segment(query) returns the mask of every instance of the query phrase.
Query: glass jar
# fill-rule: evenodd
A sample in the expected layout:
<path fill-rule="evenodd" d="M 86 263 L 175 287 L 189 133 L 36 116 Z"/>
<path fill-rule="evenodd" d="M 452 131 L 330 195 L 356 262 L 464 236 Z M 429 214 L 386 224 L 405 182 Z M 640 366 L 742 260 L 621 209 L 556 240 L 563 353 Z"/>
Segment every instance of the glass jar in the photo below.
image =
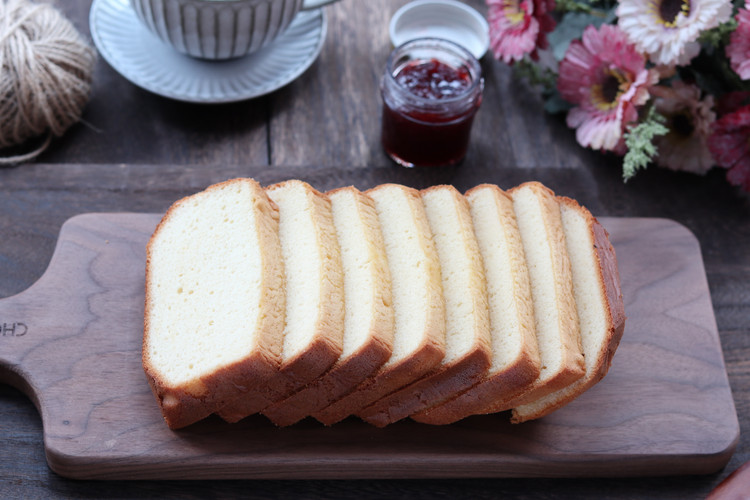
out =
<path fill-rule="evenodd" d="M 395 49 L 389 56 L 381 83 L 383 106 L 381 140 L 386 153 L 398 164 L 406 167 L 423 166 L 448 166 L 460 163 L 466 155 L 474 117 L 481 104 L 484 83 L 479 62 L 470 52 L 453 42 L 436 38 L 422 38 L 409 41 Z"/>

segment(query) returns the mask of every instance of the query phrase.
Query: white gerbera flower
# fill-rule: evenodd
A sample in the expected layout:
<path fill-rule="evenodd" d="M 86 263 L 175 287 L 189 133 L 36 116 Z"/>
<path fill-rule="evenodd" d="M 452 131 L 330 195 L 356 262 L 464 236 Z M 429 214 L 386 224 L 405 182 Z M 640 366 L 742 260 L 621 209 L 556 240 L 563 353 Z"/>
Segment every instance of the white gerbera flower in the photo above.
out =
<path fill-rule="evenodd" d="M 660 65 L 686 65 L 700 50 L 696 41 L 703 30 L 711 29 L 728 20 L 732 12 L 731 0 L 620 0 L 617 10 L 618 26 L 626 33 L 629 40 L 638 50 L 647 54 L 653 63 Z"/>

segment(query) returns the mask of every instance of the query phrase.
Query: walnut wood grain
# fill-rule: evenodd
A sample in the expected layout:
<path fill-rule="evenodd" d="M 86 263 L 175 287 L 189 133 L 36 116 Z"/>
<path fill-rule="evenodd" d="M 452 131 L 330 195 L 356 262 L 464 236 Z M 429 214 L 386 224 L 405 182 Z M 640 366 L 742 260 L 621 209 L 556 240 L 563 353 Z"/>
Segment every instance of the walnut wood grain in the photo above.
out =
<path fill-rule="evenodd" d="M 574 132 L 565 126 L 564 117 L 544 115 L 538 93 L 506 66 L 487 57 L 482 60 L 486 80 L 484 102 L 476 120 L 467 160 L 461 168 L 428 172 L 394 169 L 379 149 L 379 114 L 362 114 L 378 105 L 379 96 L 374 86 L 381 69 L 370 62 L 387 54 L 386 27 L 380 21 L 409 0 L 342 0 L 328 9 L 328 38 L 317 62 L 298 80 L 278 92 L 256 100 L 221 106 L 190 105 L 155 96 L 132 85 L 100 58 L 96 65 L 93 95 L 81 122 L 55 141 L 38 163 L 0 170 L 0 297 L 19 293 L 37 281 L 50 261 L 62 222 L 75 214 L 104 211 L 161 212 L 179 197 L 236 175 L 250 175 L 269 183 L 301 177 L 323 190 L 353 183 L 365 189 L 381 182 L 401 182 L 419 188 L 447 181 L 464 190 L 484 181 L 510 187 L 526 180 L 540 180 L 560 194 L 576 198 L 598 215 L 665 217 L 686 225 L 699 239 L 732 390 L 743 431 L 735 453 L 726 468 L 712 475 L 591 479 L 489 479 L 313 481 L 73 481 L 57 475 L 46 466 L 42 422 L 25 394 L 0 383 L 0 498 L 206 498 L 210 497 L 342 499 L 421 498 L 495 498 L 702 499 L 724 478 L 750 458 L 750 270 L 750 198 L 726 183 L 723 168 L 699 176 L 649 167 L 626 184 L 621 181 L 621 158 L 585 150 L 576 144 Z M 86 36 L 90 0 L 54 1 Z M 484 13 L 484 0 L 465 0 Z M 0 339 L 0 352 L 5 352 L 9 339 Z M 313 106 L 314 113 L 305 112 L 304 105 Z"/>
<path fill-rule="evenodd" d="M 352 418 L 328 429 L 310 420 L 279 430 L 259 415 L 232 426 L 214 417 L 175 433 L 166 427 L 143 375 L 140 358 L 142 327 L 145 244 L 160 216 L 153 214 L 85 214 L 69 220 L 63 227 L 49 268 L 32 288 L 0 302 L 0 316 L 6 336 L 0 356 L 0 380 L 26 390 L 41 410 L 48 463 L 59 474 L 80 478 L 194 479 L 199 478 L 322 478 L 541 477 L 616 476 L 711 473 L 723 467 L 730 458 L 737 441 L 739 429 L 724 366 L 697 240 L 683 226 L 661 219 L 601 219 L 611 234 L 620 262 L 628 324 L 608 377 L 566 408 L 538 421 L 512 426 L 504 414 L 471 418 L 444 428 L 405 421 L 379 430 Z"/>
<path fill-rule="evenodd" d="M 102 60 L 96 65 L 91 99 L 84 111 L 83 122 L 74 126 L 38 160 L 47 163 L 154 163 L 196 165 L 272 165 L 297 166 L 324 165 L 335 167 L 389 166 L 391 162 L 383 152 L 380 143 L 380 123 L 381 103 L 379 83 L 391 46 L 387 27 L 392 14 L 409 0 L 342 0 L 326 8 L 328 15 L 327 35 L 320 57 L 298 79 L 276 92 L 258 99 L 219 105 L 181 103 L 152 94 L 130 83 Z M 479 164 L 490 162 L 523 167 L 581 167 L 592 154 L 577 146 L 562 120 L 544 114 L 542 98 L 526 82 L 513 76 L 511 68 L 487 56 L 481 60 L 485 81 L 483 104 L 475 120 L 467 161 Z M 88 11 L 91 0 L 71 0 L 57 3 L 85 36 L 89 36 Z M 466 0 L 483 15 L 488 10 L 483 0 Z"/>

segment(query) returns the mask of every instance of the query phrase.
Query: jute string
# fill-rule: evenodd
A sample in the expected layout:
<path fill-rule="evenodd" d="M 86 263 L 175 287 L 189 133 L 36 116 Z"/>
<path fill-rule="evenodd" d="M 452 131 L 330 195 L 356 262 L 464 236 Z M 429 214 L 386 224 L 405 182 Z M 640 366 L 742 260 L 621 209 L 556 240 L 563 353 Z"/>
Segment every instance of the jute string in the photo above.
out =
<path fill-rule="evenodd" d="M 42 144 L 30 152 L 9 156 L 0 156 L 0 165 L 16 164 L 32 160 L 48 147 L 53 136 L 61 136 L 70 126 L 79 121 L 90 94 L 93 68 L 96 56 L 95 51 L 82 37 L 70 21 L 50 4 L 34 4 L 28 0 L 0 0 L 0 148 L 19 145 L 32 138 L 47 134 Z"/>

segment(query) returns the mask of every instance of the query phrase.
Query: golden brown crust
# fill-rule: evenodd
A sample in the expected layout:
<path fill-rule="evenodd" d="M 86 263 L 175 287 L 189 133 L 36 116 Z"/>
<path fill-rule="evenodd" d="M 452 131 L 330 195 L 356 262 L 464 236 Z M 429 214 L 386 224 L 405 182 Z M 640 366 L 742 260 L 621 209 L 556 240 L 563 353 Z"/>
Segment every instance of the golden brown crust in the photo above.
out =
<path fill-rule="evenodd" d="M 402 387 L 430 371 L 444 357 L 444 346 L 434 339 L 434 335 L 429 335 L 429 342 L 425 344 L 409 358 L 400 363 L 381 370 L 358 386 L 354 391 L 321 410 L 311 415 L 325 425 L 332 425 L 355 413 L 360 409 L 372 402 Z"/>
<path fill-rule="evenodd" d="M 471 351 L 465 356 L 455 362 L 433 371 L 403 389 L 389 395 L 366 408 L 357 412 L 357 416 L 377 427 L 382 427 L 407 417 L 427 407 L 439 404 L 446 401 L 477 383 L 485 374 L 489 365 L 489 353 L 479 348 Z"/>
<path fill-rule="evenodd" d="M 283 337 L 279 332 L 285 321 L 285 311 L 284 274 L 283 261 L 276 252 L 280 252 L 280 243 L 278 234 L 279 214 L 276 206 L 267 196 L 259 197 L 256 202 L 256 209 L 263 215 L 260 219 L 259 226 L 259 239 L 261 247 L 267 250 L 261 254 L 262 278 L 264 282 L 263 297 L 260 304 L 259 327 L 259 343 L 268 346 L 276 368 L 280 365 Z"/>
<path fill-rule="evenodd" d="M 290 180 L 267 187 L 266 191 L 270 193 L 277 189 L 282 189 L 295 184 L 304 189 L 313 210 L 314 227 L 322 266 L 319 296 L 321 300 L 316 321 L 316 329 L 311 342 L 307 349 L 290 358 L 283 359 L 279 370 L 274 376 L 267 380 L 265 386 L 259 390 L 255 397 L 240 397 L 220 410 L 217 414 L 227 421 L 234 422 L 260 411 L 272 403 L 277 402 L 303 387 L 326 372 L 341 355 L 343 343 L 343 280 L 340 253 L 333 223 L 330 202 L 327 197 L 316 190 L 308 184 L 298 180 Z"/>
<path fill-rule="evenodd" d="M 456 238 L 460 238 L 470 262 L 467 269 L 469 273 L 465 299 L 472 304 L 472 346 L 463 356 L 448 363 L 443 362 L 430 373 L 406 387 L 381 399 L 356 414 L 371 425 L 381 427 L 407 417 L 413 413 L 441 403 L 473 385 L 484 377 L 491 362 L 491 342 L 489 328 L 489 316 L 485 281 L 482 260 L 476 240 L 468 203 L 462 194 L 452 186 L 441 185 L 431 187 L 421 192 L 423 198 L 435 192 L 446 191 L 450 194 L 459 225 Z M 441 255 L 440 246 L 436 243 L 438 255 Z M 446 300 L 446 308 L 450 304 Z"/>
<path fill-rule="evenodd" d="M 343 357 L 324 375 L 306 387 L 265 409 L 263 413 L 278 426 L 288 426 L 325 407 L 349 393 L 360 383 L 386 362 L 392 353 L 393 331 L 393 311 L 391 307 L 390 275 L 385 257 L 383 240 L 373 201 L 353 187 L 343 187 L 327 193 L 329 199 L 341 192 L 350 193 L 356 201 L 357 213 L 367 231 L 365 236 L 368 247 L 368 264 L 373 277 L 372 308 L 369 318 L 369 331 L 366 342 L 345 359 Z M 364 317 L 357 321 L 365 321 Z"/>
<path fill-rule="evenodd" d="M 487 373 L 485 378 L 468 390 L 454 398 L 410 416 L 415 421 L 435 425 L 442 425 L 452 423 L 479 412 L 488 406 L 510 400 L 522 392 L 540 375 L 540 358 L 535 333 L 532 301 L 528 275 L 519 232 L 515 219 L 511 198 L 497 186 L 483 183 L 466 192 L 467 199 L 484 190 L 489 190 L 493 196 L 502 233 L 510 254 L 509 272 L 514 276 L 512 281 L 517 284 L 511 306 L 515 313 L 519 327 L 520 346 L 514 358 L 508 361 L 499 369 Z M 493 335 L 501 335 L 499 325 L 492 325 Z M 492 308 L 500 305 L 491 304 Z"/>
<path fill-rule="evenodd" d="M 281 373 L 287 374 L 294 379 L 294 386 L 299 386 L 299 380 L 304 379 L 306 374 L 318 372 L 311 378 L 315 378 L 324 372 L 341 354 L 343 342 L 343 321 L 344 315 L 343 278 L 340 251 L 333 221 L 330 199 L 307 184 L 293 179 L 268 188 L 272 190 L 289 183 L 298 183 L 304 186 L 314 208 L 315 213 L 317 246 L 322 252 L 322 280 L 320 284 L 320 295 L 323 306 L 319 308 L 317 321 L 319 328 L 316 342 L 309 355 L 302 353 L 282 364 Z M 310 359 L 317 358 L 317 362 Z"/>
<path fill-rule="evenodd" d="M 327 197 L 307 184 L 296 180 L 290 180 L 268 187 L 269 192 L 291 183 L 297 183 L 303 186 L 313 206 L 316 225 L 317 248 L 322 252 L 322 265 L 320 289 L 321 305 L 318 310 L 318 327 L 313 344 L 309 351 L 300 353 L 295 357 L 283 361 L 280 369 L 281 387 L 279 391 L 283 396 L 321 375 L 336 361 L 342 352 L 344 311 L 343 282 L 342 267 L 338 242 L 334 228 L 330 202 Z"/>
<path fill-rule="evenodd" d="M 622 337 L 626 319 L 615 250 L 611 244 L 608 233 L 586 208 L 582 207 L 578 202 L 566 197 L 558 197 L 559 202 L 580 213 L 586 220 L 588 224 L 596 261 L 596 269 L 606 317 L 606 331 L 596 353 L 586 354 L 595 356 L 595 360 L 583 378 L 561 391 L 532 402 L 526 407 L 514 409 L 511 422 L 518 423 L 542 417 L 566 405 L 600 381 L 607 373 L 611 365 L 614 354 Z"/>
<path fill-rule="evenodd" d="M 485 408 L 497 403 L 496 395 L 500 394 L 502 399 L 507 400 L 506 395 L 514 396 L 522 392 L 535 380 L 539 373 L 539 364 L 527 358 L 523 358 L 509 369 L 494 377 L 488 378 L 479 384 L 460 394 L 455 398 L 411 416 L 410 418 L 421 423 L 433 425 L 445 425 L 454 423 L 464 418 L 484 412 Z"/>
<path fill-rule="evenodd" d="M 204 418 L 237 397 L 244 391 L 257 387 L 277 370 L 279 365 L 280 341 L 283 328 L 283 294 L 279 284 L 283 279 L 283 268 L 279 258 L 277 228 L 279 214 L 258 183 L 251 179 L 232 179 L 209 187 L 204 191 L 177 201 L 167 210 L 148 243 L 146 251 L 146 278 L 143 349 L 142 360 L 145 373 L 168 426 L 173 429 L 184 427 Z M 263 275 L 264 281 L 261 304 L 265 312 L 258 315 L 257 342 L 254 351 L 244 359 L 215 371 L 181 387 L 173 387 L 160 377 L 158 367 L 153 366 L 148 350 L 151 329 L 150 314 L 152 298 L 152 249 L 164 226 L 169 223 L 174 214 L 185 203 L 196 196 L 205 196 L 234 183 L 246 183 L 254 193 L 258 235 L 262 243 Z"/>
<path fill-rule="evenodd" d="M 571 268 L 566 246 L 559 207 L 554 192 L 539 182 L 528 182 L 508 190 L 510 196 L 524 188 L 533 190 L 541 206 L 545 223 L 546 238 L 550 246 L 550 256 L 553 264 L 555 296 L 558 307 L 558 329 L 563 350 L 560 370 L 551 376 L 536 381 L 523 393 L 511 401 L 493 405 L 485 409 L 481 413 L 490 413 L 502 411 L 536 400 L 552 392 L 562 389 L 583 376 L 585 372 L 585 364 L 583 356 L 577 312 L 572 286 Z"/>
<path fill-rule="evenodd" d="M 423 270 L 428 279 L 429 287 L 428 292 L 430 306 L 425 313 L 425 322 L 421 345 L 411 356 L 396 363 L 385 365 L 372 376 L 367 379 L 352 392 L 323 409 L 311 415 L 326 425 L 331 425 L 355 413 L 364 407 L 426 374 L 445 356 L 445 315 L 442 293 L 439 263 L 419 191 L 399 185 L 391 184 L 383 184 L 366 192 L 368 196 L 376 190 L 398 188 L 405 193 L 417 226 L 420 247 L 426 256 L 427 267 Z"/>
<path fill-rule="evenodd" d="M 360 350 L 344 362 L 334 365 L 328 372 L 308 386 L 286 398 L 265 408 L 262 413 L 278 426 L 287 426 L 292 425 L 310 414 L 326 407 L 336 400 L 346 395 L 357 385 L 379 368 L 390 357 L 391 349 L 389 345 L 380 338 L 371 338 Z"/>

